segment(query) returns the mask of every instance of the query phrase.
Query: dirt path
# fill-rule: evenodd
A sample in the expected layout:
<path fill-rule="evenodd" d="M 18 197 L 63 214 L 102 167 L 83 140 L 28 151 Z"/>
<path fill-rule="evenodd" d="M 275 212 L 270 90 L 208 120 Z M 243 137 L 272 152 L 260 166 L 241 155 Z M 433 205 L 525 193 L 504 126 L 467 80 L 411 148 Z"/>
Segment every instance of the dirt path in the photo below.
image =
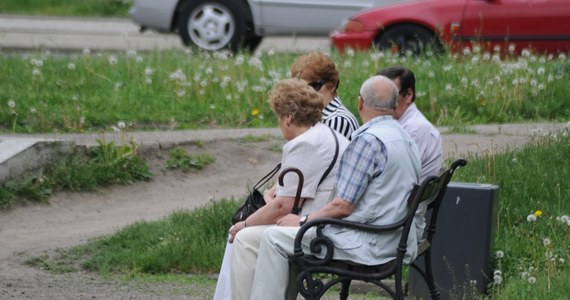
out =
<path fill-rule="evenodd" d="M 113 232 L 128 224 L 141 220 L 156 220 L 178 209 L 191 209 L 205 204 L 212 199 L 239 197 L 245 193 L 247 184 L 259 178 L 280 160 L 280 153 L 268 150 L 271 145 L 282 145 L 281 139 L 254 143 L 218 142 L 207 144 L 203 149 L 192 146 L 185 147 L 189 153 L 208 152 L 216 156 L 216 162 L 203 170 L 186 173 L 175 171 L 165 171 L 167 152 L 153 153 L 150 158 L 154 179 L 147 183 L 138 183 L 127 186 L 117 186 L 94 193 L 58 193 L 50 199 L 51 205 L 33 205 L 14 209 L 0 214 L 0 299 L 155 299 L 163 297 L 167 299 L 192 299 L 191 294 L 195 294 L 189 286 L 183 295 L 177 295 L 176 288 L 170 285 L 140 286 L 104 280 L 93 274 L 73 274 L 55 275 L 23 265 L 25 259 L 61 248 L 75 246 L 95 237 Z M 213 291 L 196 291 L 196 299 L 204 299 Z"/>

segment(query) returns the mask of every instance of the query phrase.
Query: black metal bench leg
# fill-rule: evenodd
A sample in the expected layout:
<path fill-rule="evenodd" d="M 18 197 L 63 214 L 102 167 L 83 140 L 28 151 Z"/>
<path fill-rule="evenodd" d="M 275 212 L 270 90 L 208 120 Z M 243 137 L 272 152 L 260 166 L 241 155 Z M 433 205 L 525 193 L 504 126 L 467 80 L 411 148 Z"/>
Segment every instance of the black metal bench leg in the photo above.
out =
<path fill-rule="evenodd" d="M 345 300 L 348 298 L 350 285 L 351 284 L 351 280 L 345 280 L 341 282 L 341 290 L 339 296 L 340 296 L 340 300 Z"/>
<path fill-rule="evenodd" d="M 435 281 L 433 275 L 431 261 L 431 251 L 429 248 L 424 255 L 425 265 L 426 276 L 427 282 L 430 292 L 431 299 L 435 300 L 439 300 L 440 298 L 440 294 L 436 286 Z"/>

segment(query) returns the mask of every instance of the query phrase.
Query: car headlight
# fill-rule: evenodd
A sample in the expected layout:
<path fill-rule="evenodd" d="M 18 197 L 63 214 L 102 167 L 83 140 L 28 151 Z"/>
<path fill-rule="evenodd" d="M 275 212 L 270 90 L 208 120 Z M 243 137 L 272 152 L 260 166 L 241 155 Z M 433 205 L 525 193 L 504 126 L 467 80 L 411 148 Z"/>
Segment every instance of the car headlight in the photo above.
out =
<path fill-rule="evenodd" d="M 364 25 L 359 20 L 353 19 L 347 19 L 342 25 L 339 29 L 340 32 L 347 33 L 359 33 L 364 31 Z"/>

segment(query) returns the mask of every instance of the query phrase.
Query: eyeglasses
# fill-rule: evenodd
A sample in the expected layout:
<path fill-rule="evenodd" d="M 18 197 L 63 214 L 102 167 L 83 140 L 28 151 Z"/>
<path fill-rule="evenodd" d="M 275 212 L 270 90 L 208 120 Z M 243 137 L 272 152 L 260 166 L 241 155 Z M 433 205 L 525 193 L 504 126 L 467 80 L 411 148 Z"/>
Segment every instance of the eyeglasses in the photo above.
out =
<path fill-rule="evenodd" d="M 322 87 L 325 83 L 325 81 L 321 80 L 320 81 L 310 82 L 307 84 L 310 86 L 316 91 L 319 92 Z"/>

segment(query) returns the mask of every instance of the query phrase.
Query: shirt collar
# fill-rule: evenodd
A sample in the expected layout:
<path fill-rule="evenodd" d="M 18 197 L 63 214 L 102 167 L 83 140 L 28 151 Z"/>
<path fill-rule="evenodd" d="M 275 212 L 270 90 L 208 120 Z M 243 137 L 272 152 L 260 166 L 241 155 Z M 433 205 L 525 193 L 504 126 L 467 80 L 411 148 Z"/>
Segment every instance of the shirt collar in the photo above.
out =
<path fill-rule="evenodd" d="M 383 121 L 389 120 L 393 120 L 393 117 L 389 115 L 382 115 L 384 116 L 379 116 L 372 119 L 367 122 L 361 126 L 355 131 L 352 133 L 351 138 L 352 140 L 357 136 L 361 134 L 368 129 L 373 126 Z"/>

